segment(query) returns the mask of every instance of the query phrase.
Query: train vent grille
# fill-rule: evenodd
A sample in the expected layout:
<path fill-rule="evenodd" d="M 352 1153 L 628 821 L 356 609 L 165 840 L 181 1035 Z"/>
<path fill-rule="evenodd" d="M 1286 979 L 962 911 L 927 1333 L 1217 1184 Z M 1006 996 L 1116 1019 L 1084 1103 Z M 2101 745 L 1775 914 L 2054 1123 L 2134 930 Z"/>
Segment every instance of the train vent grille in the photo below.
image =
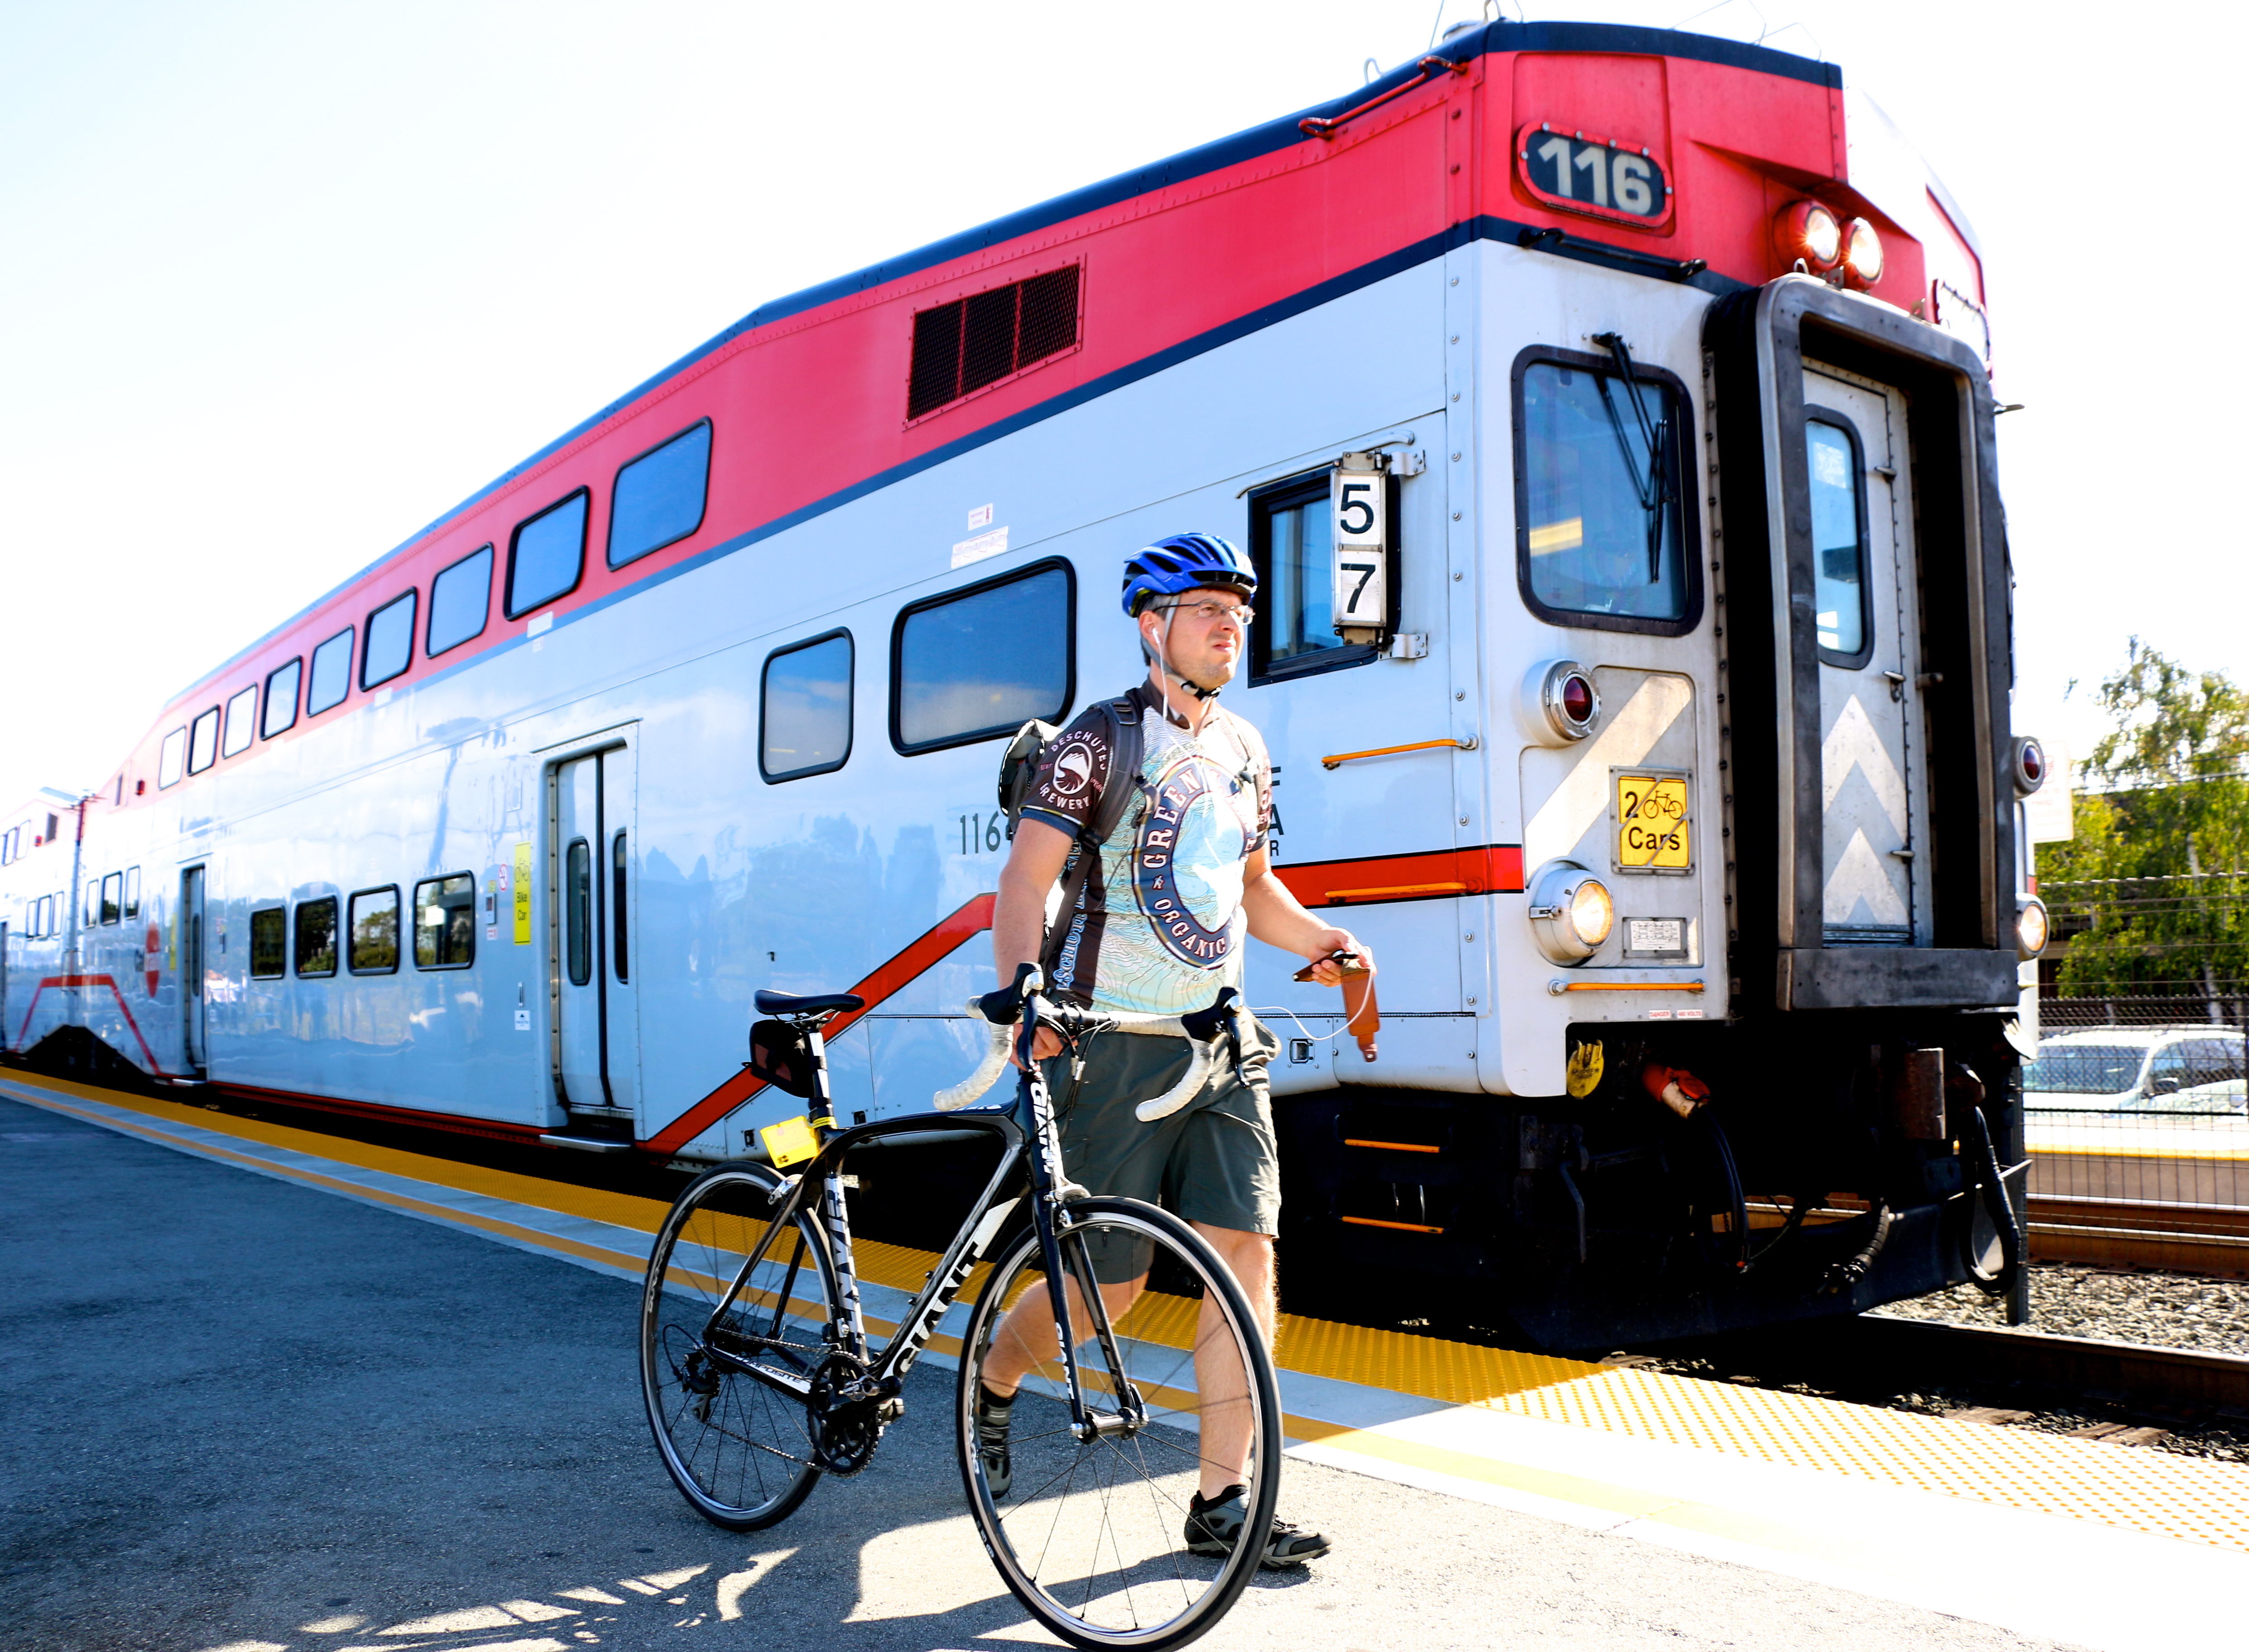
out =
<path fill-rule="evenodd" d="M 1078 341 L 1080 268 L 1074 265 L 917 313 L 915 320 L 909 394 L 908 418 L 918 418 L 1074 347 Z"/>

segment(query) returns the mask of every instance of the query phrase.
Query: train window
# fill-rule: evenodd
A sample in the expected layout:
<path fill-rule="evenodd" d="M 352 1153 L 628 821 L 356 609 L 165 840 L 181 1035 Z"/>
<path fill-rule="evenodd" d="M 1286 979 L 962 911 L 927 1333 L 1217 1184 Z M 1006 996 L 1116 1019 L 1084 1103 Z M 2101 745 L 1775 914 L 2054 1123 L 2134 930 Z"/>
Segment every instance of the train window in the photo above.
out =
<path fill-rule="evenodd" d="M 327 977 L 336 974 L 338 900 L 333 896 L 299 902 L 295 914 L 294 973 L 300 977 Z"/>
<path fill-rule="evenodd" d="M 101 881 L 100 922 L 105 926 L 113 926 L 120 923 L 123 914 L 124 876 L 121 872 L 106 875 Z"/>
<path fill-rule="evenodd" d="M 622 467 L 617 475 L 612 501 L 607 555 L 609 567 L 617 568 L 691 535 L 701 526 L 705 508 L 712 425 L 706 419 Z"/>
<path fill-rule="evenodd" d="M 33 930 L 36 936 L 44 939 L 52 933 L 52 897 L 42 897 L 35 904 L 35 916 L 33 921 Z"/>
<path fill-rule="evenodd" d="M 594 921 L 590 847 L 586 839 L 573 839 L 567 848 L 565 883 L 567 970 L 573 986 L 585 986 L 591 981 Z"/>
<path fill-rule="evenodd" d="M 262 738 L 271 739 L 293 726 L 298 715 L 298 693 L 302 671 L 301 658 L 293 658 L 268 675 L 265 685 L 265 707 L 261 730 Z"/>
<path fill-rule="evenodd" d="M 588 495 L 581 489 L 517 527 L 512 542 L 507 585 L 506 616 L 513 620 L 576 588 L 581 575 Z"/>
<path fill-rule="evenodd" d="M 405 672 L 411 662 L 417 593 L 411 589 L 370 614 L 366 624 L 366 644 L 362 656 L 361 688 L 368 691 Z"/>
<path fill-rule="evenodd" d="M 628 847 L 627 833 L 621 829 L 613 835 L 610 879 L 614 975 L 620 983 L 628 982 L 628 911 L 627 891 Z"/>
<path fill-rule="evenodd" d="M 854 644 L 849 631 L 838 631 L 775 651 L 765 663 L 761 691 L 760 765 L 764 780 L 771 783 L 839 769 L 849 760 L 853 732 Z"/>
<path fill-rule="evenodd" d="M 226 703 L 222 755 L 231 758 L 251 747 L 256 732 L 257 685 L 253 684 L 231 697 Z"/>
<path fill-rule="evenodd" d="M 1865 469 L 1857 433 L 1844 419 L 1822 410 L 1805 423 L 1814 564 L 1814 608 L 1817 640 L 1821 655 L 1835 664 L 1863 665 L 1867 653 L 1866 511 L 1863 486 Z"/>
<path fill-rule="evenodd" d="M 350 668 L 355 633 L 348 628 L 320 644 L 313 652 L 305 709 L 307 715 L 316 715 L 342 702 L 349 692 Z"/>
<path fill-rule="evenodd" d="M 1078 335 L 1079 267 L 1072 265 L 919 312 L 915 315 L 910 371 L 908 418 L 917 418 L 1076 346 Z"/>
<path fill-rule="evenodd" d="M 93 927 L 99 922 L 101 879 L 93 878 L 86 883 L 86 897 L 81 927 Z"/>
<path fill-rule="evenodd" d="M 471 874 L 458 874 L 418 883 L 415 888 L 415 960 L 419 969 L 464 968 L 473 963 L 475 949 L 475 880 Z"/>
<path fill-rule="evenodd" d="M 493 547 L 488 544 L 441 571 L 433 582 L 426 646 L 428 655 L 435 657 L 482 634 L 488 619 Z"/>
<path fill-rule="evenodd" d="M 187 767 L 190 774 L 199 773 L 211 767 L 217 760 L 219 730 L 220 709 L 214 706 L 196 717 L 191 725 Z"/>
<path fill-rule="evenodd" d="M 253 910 L 250 914 L 250 975 L 254 979 L 278 979 L 285 974 L 286 956 L 286 909 L 280 906 Z"/>
<path fill-rule="evenodd" d="M 1251 502 L 1251 554 L 1260 582 L 1250 644 L 1253 684 L 1315 673 L 1373 659 L 1377 650 L 1362 644 L 1346 644 L 1333 630 L 1333 523 L 1330 473 L 1324 470 L 1254 496 Z"/>
<path fill-rule="evenodd" d="M 348 967 L 353 974 L 395 973 L 398 967 L 400 900 L 396 886 L 354 892 L 348 908 Z"/>
<path fill-rule="evenodd" d="M 1525 603 L 1541 616 L 1565 625 L 1679 635 L 1691 629 L 1699 616 L 1701 589 L 1693 544 L 1694 518 L 1682 509 L 1680 456 L 1688 448 L 1684 389 L 1669 374 L 1640 366 L 1627 382 L 1606 358 L 1535 347 L 1517 358 L 1515 371 L 1515 467 L 1518 576 Z"/>
<path fill-rule="evenodd" d="M 137 865 L 127 869 L 124 875 L 123 895 L 123 916 L 127 921 L 139 918 L 141 905 L 141 870 Z"/>
<path fill-rule="evenodd" d="M 891 735 L 897 750 L 911 754 L 1012 733 L 1031 718 L 1059 722 L 1066 715 L 1074 693 L 1074 573 L 1068 563 L 1052 561 L 918 603 L 902 611 L 892 632 Z"/>

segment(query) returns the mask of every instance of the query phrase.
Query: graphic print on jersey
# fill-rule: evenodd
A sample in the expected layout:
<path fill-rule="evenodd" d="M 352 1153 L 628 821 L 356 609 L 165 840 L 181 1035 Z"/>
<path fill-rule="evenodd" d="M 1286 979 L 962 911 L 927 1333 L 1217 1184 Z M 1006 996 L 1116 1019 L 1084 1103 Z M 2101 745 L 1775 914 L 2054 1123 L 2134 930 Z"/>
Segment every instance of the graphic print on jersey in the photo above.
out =
<path fill-rule="evenodd" d="M 1214 766 L 1194 749 L 1179 751 L 1152 782 L 1153 801 L 1145 809 L 1135 836 L 1132 866 L 1135 896 L 1158 941 L 1179 960 L 1204 970 L 1224 964 L 1236 943 L 1233 920 L 1241 905 L 1244 863 L 1250 850 L 1249 830 L 1228 795 L 1240 792 L 1239 781 L 1214 772 Z"/>
<path fill-rule="evenodd" d="M 1141 685 L 1131 692 L 1142 709 L 1143 753 L 1138 775 L 1113 774 L 1108 719 L 1094 707 L 1051 743 L 1022 814 L 1074 835 L 1088 827 L 1108 786 L 1134 785 L 1135 795 L 1086 873 L 1072 910 L 1051 912 L 1043 960 L 1058 996 L 1094 1008 L 1166 1015 L 1204 1008 L 1223 985 L 1239 986 L 1246 919 L 1241 909 L 1247 857 L 1262 846 L 1270 814 L 1269 769 L 1262 740 L 1248 723 L 1215 709 L 1198 736 L 1167 722 L 1155 697 Z M 1085 849 L 1081 845 L 1064 871 L 1064 885 Z"/>

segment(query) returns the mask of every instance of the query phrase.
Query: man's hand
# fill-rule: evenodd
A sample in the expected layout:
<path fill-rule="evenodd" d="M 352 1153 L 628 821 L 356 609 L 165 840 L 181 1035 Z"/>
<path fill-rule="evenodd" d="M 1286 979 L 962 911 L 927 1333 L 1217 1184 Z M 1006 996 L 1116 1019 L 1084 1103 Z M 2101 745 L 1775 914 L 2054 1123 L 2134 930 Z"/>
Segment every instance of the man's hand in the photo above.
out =
<path fill-rule="evenodd" d="M 1034 1048 L 1035 1060 L 1044 1061 L 1060 1054 L 1064 1047 L 1059 1034 L 1049 1028 L 1042 1025 L 1034 1034 Z M 1011 1045 L 1011 1061 L 1019 1070 L 1023 1066 L 1019 1056 Z"/>
<path fill-rule="evenodd" d="M 1341 967 L 1331 955 L 1338 952 L 1354 953 L 1370 977 L 1376 972 L 1375 961 L 1370 950 L 1348 931 L 1332 927 L 1318 931 L 1301 943 L 1311 967 L 1311 979 L 1322 985 L 1338 988 L 1345 979 Z"/>

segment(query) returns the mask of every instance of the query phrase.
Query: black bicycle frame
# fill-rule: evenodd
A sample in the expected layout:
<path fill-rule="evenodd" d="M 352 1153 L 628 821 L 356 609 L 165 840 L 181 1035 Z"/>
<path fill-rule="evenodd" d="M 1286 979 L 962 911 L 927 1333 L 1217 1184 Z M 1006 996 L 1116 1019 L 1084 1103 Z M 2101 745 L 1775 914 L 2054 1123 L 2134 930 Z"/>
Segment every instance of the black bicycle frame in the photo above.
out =
<path fill-rule="evenodd" d="M 810 1400 L 810 1381 L 713 1345 L 713 1332 L 750 1284 L 779 1236 L 790 1229 L 817 1192 L 835 1267 L 844 1323 L 832 1329 L 839 1348 L 867 1366 L 866 1376 L 847 1400 L 892 1396 L 1021 1196 L 1001 1198 L 1025 1173 L 1058 1337 L 1073 1430 L 1083 1437 L 1113 1428 L 1118 1419 L 1096 1415 L 1084 1405 L 1058 1238 L 1069 1224 L 1067 1199 L 1084 1196 L 1063 1175 L 1049 1098 L 1036 1063 L 1028 1060 L 1038 1022 L 1035 1008 L 1027 1008 L 1016 1040 L 1021 1063 L 1016 1101 L 1005 1112 L 979 1110 L 918 1114 L 837 1130 L 820 1122 L 821 1146 L 814 1160 L 787 1181 L 766 1230 L 707 1320 L 700 1340 L 708 1358 L 803 1402 Z M 999 1165 L 881 1353 L 870 1360 L 840 1167 L 850 1151 L 873 1141 L 965 1131 L 992 1135 L 1001 1144 Z M 1104 1354 L 1118 1380 L 1128 1423 L 1138 1424 L 1145 1408 L 1127 1376 L 1096 1280 L 1078 1282 Z M 816 1122 L 830 1114 L 824 1045 L 814 1033 Z M 776 1312 L 788 1313 L 798 1258 L 781 1284 Z"/>

